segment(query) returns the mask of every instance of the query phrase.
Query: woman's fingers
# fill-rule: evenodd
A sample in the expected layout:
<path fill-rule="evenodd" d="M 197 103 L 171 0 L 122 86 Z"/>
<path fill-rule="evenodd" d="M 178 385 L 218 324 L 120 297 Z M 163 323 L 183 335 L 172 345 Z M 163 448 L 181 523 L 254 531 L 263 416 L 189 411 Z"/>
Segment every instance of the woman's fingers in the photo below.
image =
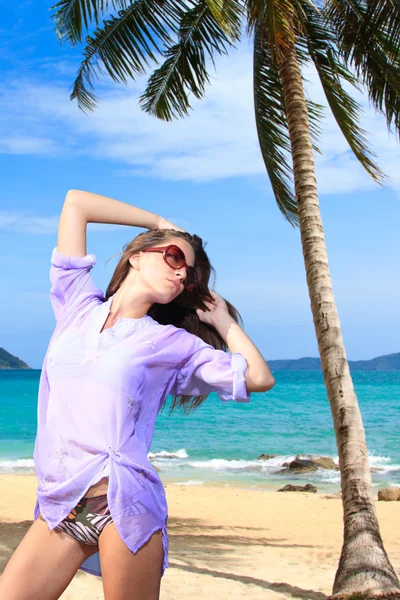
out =
<path fill-rule="evenodd" d="M 173 229 L 179 231 L 185 232 L 187 230 L 185 230 L 162 217 L 160 217 L 157 224 L 157 229 Z"/>

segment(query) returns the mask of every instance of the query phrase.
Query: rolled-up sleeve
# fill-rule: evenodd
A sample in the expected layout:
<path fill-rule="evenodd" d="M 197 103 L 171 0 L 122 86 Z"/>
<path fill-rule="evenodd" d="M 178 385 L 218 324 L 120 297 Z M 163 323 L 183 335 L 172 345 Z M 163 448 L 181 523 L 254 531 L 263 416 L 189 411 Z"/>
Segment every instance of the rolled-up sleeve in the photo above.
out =
<path fill-rule="evenodd" d="M 201 395 L 215 391 L 222 401 L 234 400 L 238 402 L 250 402 L 250 394 L 246 388 L 245 373 L 248 365 L 245 357 L 240 353 L 229 354 L 221 350 L 217 350 L 196 336 L 186 332 L 181 337 L 182 349 L 186 350 L 186 355 L 177 371 L 173 387 L 170 393 L 178 395 Z"/>
<path fill-rule="evenodd" d="M 84 303 L 93 298 L 103 296 L 102 290 L 98 289 L 92 279 L 91 272 L 92 267 L 96 264 L 96 258 L 94 254 L 88 254 L 82 257 L 76 257 L 60 254 L 55 247 L 51 256 L 50 279 L 51 284 L 50 294 L 50 298 L 54 314 L 57 322 L 73 312 L 77 311 Z"/>

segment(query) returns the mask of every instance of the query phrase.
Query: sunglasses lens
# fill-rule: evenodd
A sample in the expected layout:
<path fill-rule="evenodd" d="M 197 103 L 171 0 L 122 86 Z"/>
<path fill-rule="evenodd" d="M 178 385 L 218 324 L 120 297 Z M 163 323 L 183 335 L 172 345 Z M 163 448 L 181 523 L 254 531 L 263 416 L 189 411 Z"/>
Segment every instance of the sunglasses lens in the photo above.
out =
<path fill-rule="evenodd" d="M 179 268 L 184 264 L 185 260 L 185 258 L 181 250 L 178 248 L 171 247 L 168 251 L 166 255 L 166 259 L 169 265 L 174 268 Z"/>
<path fill-rule="evenodd" d="M 185 263 L 185 256 L 181 249 L 177 247 L 172 246 L 166 254 L 166 259 L 169 265 L 174 268 L 181 268 Z M 192 267 L 188 267 L 185 280 L 185 287 L 190 290 L 194 288 L 197 281 L 197 275 L 195 269 Z"/>

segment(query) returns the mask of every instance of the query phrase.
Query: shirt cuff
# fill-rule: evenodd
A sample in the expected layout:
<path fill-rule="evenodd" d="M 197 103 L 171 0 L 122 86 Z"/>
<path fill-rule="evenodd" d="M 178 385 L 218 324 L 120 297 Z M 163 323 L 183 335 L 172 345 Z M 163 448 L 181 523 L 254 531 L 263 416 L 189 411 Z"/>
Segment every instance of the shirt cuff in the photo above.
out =
<path fill-rule="evenodd" d="M 240 353 L 233 353 L 231 357 L 232 361 L 233 379 L 233 386 L 232 395 L 222 393 L 219 394 L 222 401 L 226 401 L 232 399 L 238 402 L 250 402 L 250 393 L 247 392 L 246 386 L 245 373 L 248 366 L 246 358 Z"/>
<path fill-rule="evenodd" d="M 77 257 L 69 256 L 62 254 L 58 252 L 57 247 L 53 249 L 51 257 L 51 262 L 54 266 L 63 268 L 64 269 L 85 268 L 94 266 L 96 263 L 96 256 L 93 254 L 88 254 L 82 257 Z"/>

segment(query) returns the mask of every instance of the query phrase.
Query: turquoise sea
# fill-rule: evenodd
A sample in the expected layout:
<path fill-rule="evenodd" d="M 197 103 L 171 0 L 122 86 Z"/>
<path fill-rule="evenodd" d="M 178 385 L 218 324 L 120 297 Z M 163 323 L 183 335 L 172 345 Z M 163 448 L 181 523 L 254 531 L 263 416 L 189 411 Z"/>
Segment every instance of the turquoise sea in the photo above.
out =
<path fill-rule="evenodd" d="M 163 483 L 173 485 L 206 485 L 213 484 L 273 490 L 288 483 L 313 483 L 322 492 L 333 492 L 340 489 L 338 472 L 325 470 L 299 475 L 279 474 L 283 463 L 293 458 L 296 454 L 329 456 L 337 460 L 336 445 L 329 405 L 321 373 L 308 371 L 280 371 L 274 373 L 277 385 L 267 393 L 252 393 L 250 403 L 221 402 L 216 394 L 211 394 L 202 406 L 189 416 L 177 411 L 168 416 L 169 397 L 165 409 L 159 414 L 149 457 L 159 470 Z M 400 372 L 353 371 L 352 375 L 364 423 L 374 486 L 376 490 L 384 485 L 400 485 Z M 32 456 L 36 431 L 37 398 L 40 370 L 22 371 L 0 371 L 0 473 L 35 473 Z M 262 453 L 278 455 L 270 460 L 257 460 Z"/>

